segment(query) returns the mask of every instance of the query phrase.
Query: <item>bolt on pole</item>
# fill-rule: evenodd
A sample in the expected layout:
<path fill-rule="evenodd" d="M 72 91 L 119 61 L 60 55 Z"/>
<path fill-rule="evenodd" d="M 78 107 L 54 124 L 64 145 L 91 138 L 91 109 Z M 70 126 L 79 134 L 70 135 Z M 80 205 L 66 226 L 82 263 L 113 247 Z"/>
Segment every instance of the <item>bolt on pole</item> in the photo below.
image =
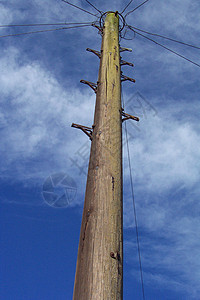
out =
<path fill-rule="evenodd" d="M 73 300 L 121 300 L 123 297 L 123 216 L 122 191 L 122 127 L 121 104 L 121 74 L 120 61 L 119 38 L 119 17 L 117 12 L 108 12 L 104 23 L 103 30 L 101 54 L 96 100 L 91 149 L 82 221 L 75 279 Z"/>

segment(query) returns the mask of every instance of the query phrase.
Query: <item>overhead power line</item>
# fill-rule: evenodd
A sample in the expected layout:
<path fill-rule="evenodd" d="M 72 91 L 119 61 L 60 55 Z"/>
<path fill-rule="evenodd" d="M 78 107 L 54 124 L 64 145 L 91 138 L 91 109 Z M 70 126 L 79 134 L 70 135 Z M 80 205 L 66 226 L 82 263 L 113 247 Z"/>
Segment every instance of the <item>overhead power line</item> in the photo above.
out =
<path fill-rule="evenodd" d="M 60 0 L 80 10 L 87 13 L 96 17 L 96 15 L 84 9 L 69 2 L 65 0 Z"/>
<path fill-rule="evenodd" d="M 4 35 L 0 36 L 0 38 L 2 38 L 14 36 L 29 35 L 29 34 L 40 33 L 47 32 L 56 31 L 70 29 L 75 28 L 79 28 L 88 26 L 92 26 L 88 24 L 89 25 L 82 25 L 76 26 L 66 27 L 51 29 L 43 30 L 28 32 L 20 33 L 12 34 Z"/>
<path fill-rule="evenodd" d="M 142 6 L 147 2 L 150 0 L 147 0 L 145 1 L 135 8 L 127 13 L 124 18 L 125 18 L 130 14 Z"/>
<path fill-rule="evenodd" d="M 133 1 L 134 0 L 131 0 L 126 6 L 121 13 L 122 15 L 123 13 Z"/>
<path fill-rule="evenodd" d="M 128 26 L 130 29 L 131 30 L 135 32 L 137 34 L 143 37 L 156 44 L 157 45 L 158 45 L 163 48 L 176 55 L 193 64 L 199 67 L 200 67 L 200 64 L 197 63 L 178 53 L 175 51 L 165 46 L 150 38 L 138 32 L 132 28 L 130 27 L 132 26 Z"/>
<path fill-rule="evenodd" d="M 74 22 L 65 22 L 61 23 L 49 23 L 33 24 L 12 24 L 0 25 L 0 28 L 7 27 L 32 27 L 36 26 L 34 27 L 41 26 L 52 26 L 67 25 L 82 25 L 91 24 L 91 22 L 74 23 L 72 23 Z"/>
<path fill-rule="evenodd" d="M 161 35 L 153 33 L 148 32 L 137 28 L 132 26 L 130 26 L 134 29 L 150 35 L 155 36 L 169 40 L 180 44 L 195 48 L 196 49 L 200 49 L 200 47 L 193 45 L 180 41 L 174 39 Z"/>
<path fill-rule="evenodd" d="M 101 14 L 102 14 L 102 11 L 101 11 L 94 6 L 90 1 L 86 0 L 87 3 L 91 6 L 97 11 Z"/>

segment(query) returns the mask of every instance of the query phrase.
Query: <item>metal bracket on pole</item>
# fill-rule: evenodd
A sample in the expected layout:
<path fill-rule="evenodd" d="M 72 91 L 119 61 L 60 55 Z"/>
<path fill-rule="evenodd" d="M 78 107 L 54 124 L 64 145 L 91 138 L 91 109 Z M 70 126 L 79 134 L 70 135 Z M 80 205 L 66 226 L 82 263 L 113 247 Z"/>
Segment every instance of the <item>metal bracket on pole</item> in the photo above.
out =
<path fill-rule="evenodd" d="M 93 89 L 96 94 L 97 91 L 97 85 L 98 84 L 94 83 L 84 80 L 80 80 L 80 82 L 86 84 Z"/>
<path fill-rule="evenodd" d="M 86 51 L 91 52 L 98 56 L 100 59 L 101 57 L 101 52 L 88 48 L 87 47 Z"/>
<path fill-rule="evenodd" d="M 121 81 L 130 81 L 134 83 L 135 83 L 135 79 L 133 79 L 122 74 L 121 75 L 121 79 L 122 77 Z"/>
<path fill-rule="evenodd" d="M 120 64 L 121 66 L 126 65 L 133 67 L 135 65 L 133 63 L 127 62 L 123 60 L 122 59 Z"/>
<path fill-rule="evenodd" d="M 90 139 L 91 141 L 92 139 L 93 128 L 92 128 L 85 126 L 73 123 L 72 123 L 71 127 L 78 128 L 76 129 L 81 129 Z"/>
<path fill-rule="evenodd" d="M 125 113 L 123 109 L 121 109 L 121 113 L 122 117 L 125 117 L 123 118 L 122 118 L 122 122 L 126 121 L 126 120 L 130 119 L 134 120 L 138 122 L 139 120 L 139 118 L 126 113 Z"/>
<path fill-rule="evenodd" d="M 120 47 L 120 52 L 129 51 L 127 52 L 132 52 L 132 49 L 128 48 Z"/>
<path fill-rule="evenodd" d="M 103 34 L 103 29 L 99 26 L 93 23 L 91 25 L 96 28 L 98 29 L 100 34 Z"/>

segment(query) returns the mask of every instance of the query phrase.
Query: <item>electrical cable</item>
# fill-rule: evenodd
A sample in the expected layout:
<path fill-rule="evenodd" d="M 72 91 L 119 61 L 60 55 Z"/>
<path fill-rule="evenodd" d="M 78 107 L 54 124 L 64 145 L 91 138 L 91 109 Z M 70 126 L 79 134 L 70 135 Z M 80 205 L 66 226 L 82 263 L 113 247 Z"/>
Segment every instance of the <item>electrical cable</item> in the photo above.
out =
<path fill-rule="evenodd" d="M 126 6 L 121 13 L 122 15 L 123 13 L 133 1 L 134 0 L 131 0 Z"/>
<path fill-rule="evenodd" d="M 147 34 L 163 38 L 174 42 L 182 44 L 187 46 L 192 47 L 196 49 L 200 49 L 200 47 L 193 45 L 183 42 L 177 40 L 161 35 L 153 33 L 152 33 L 139 29 L 135 27 L 131 26 L 133 29 L 140 31 Z"/>
<path fill-rule="evenodd" d="M 79 26 L 65 27 L 53 29 L 44 30 L 36 31 L 22 33 L 18 33 L 14 34 L 4 35 L 0 36 L 0 38 L 15 36 L 27 35 L 37 33 L 48 32 L 62 30 L 76 28 L 84 27 L 88 26 L 92 26 L 90 25 L 81 25 Z"/>
<path fill-rule="evenodd" d="M 176 55 L 193 64 L 199 67 L 200 67 L 200 64 L 197 63 L 191 60 L 180 54 L 165 46 L 146 36 L 142 34 L 131 28 L 132 27 L 128 25 L 129 28 L 137 34 L 149 40 L 163 48 Z"/>
<path fill-rule="evenodd" d="M 127 25 L 125 25 L 125 30 L 123 34 L 121 32 L 120 34 L 120 38 L 125 40 L 129 40 L 129 41 L 134 39 L 136 34 L 134 32 L 134 36 L 131 38 L 126 38 L 126 35 L 129 28 L 128 29 Z"/>
<path fill-rule="evenodd" d="M 96 17 L 96 15 L 82 8 L 80 8 L 80 7 L 73 4 L 65 0 L 60 0 L 80 10 L 87 13 Z"/>
<path fill-rule="evenodd" d="M 82 25 L 91 24 L 91 22 L 75 23 L 71 23 L 65 22 L 63 23 L 51 23 L 35 24 L 14 24 L 4 25 L 0 25 L 0 28 L 7 27 L 27 27 L 42 26 L 51 26 L 66 25 Z"/>
<path fill-rule="evenodd" d="M 133 181 L 131 167 L 130 150 L 129 151 L 128 133 L 126 123 L 125 121 L 125 128 L 126 140 L 127 148 L 128 160 L 130 176 L 130 180 L 132 197 L 133 206 L 134 210 L 134 214 L 135 226 L 137 243 L 138 257 L 139 261 L 140 273 L 142 289 L 143 300 L 145 300 L 144 284 L 143 273 L 141 255 L 140 244 L 139 239 L 139 235 L 138 226 L 136 209 L 134 193 L 133 185 Z M 123 107 L 125 110 L 125 105 L 122 88 L 121 87 L 121 92 Z"/>
<path fill-rule="evenodd" d="M 97 11 L 101 14 L 102 14 L 102 11 L 101 11 L 95 7 L 92 3 L 89 2 L 91 1 L 86 0 L 86 2 L 90 5 Z"/>
<path fill-rule="evenodd" d="M 130 14 L 139 8 L 147 2 L 150 0 L 147 0 L 145 1 L 141 4 L 135 8 L 131 11 L 130 11 L 126 14 L 124 18 L 125 18 Z"/>

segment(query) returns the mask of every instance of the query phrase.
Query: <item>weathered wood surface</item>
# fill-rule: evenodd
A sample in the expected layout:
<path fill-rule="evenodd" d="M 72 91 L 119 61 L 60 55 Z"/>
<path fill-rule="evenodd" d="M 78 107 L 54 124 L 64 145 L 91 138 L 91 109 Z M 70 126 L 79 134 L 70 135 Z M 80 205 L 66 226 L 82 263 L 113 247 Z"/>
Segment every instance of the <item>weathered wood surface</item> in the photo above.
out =
<path fill-rule="evenodd" d="M 121 108 L 121 77 L 119 43 L 119 17 L 113 13 L 109 13 L 106 18 L 103 31 L 102 46 L 102 52 L 100 64 L 95 112 L 93 136 L 88 173 L 84 207 L 80 237 L 73 300 L 122 300 L 123 266 L 123 248 L 122 195 L 122 141 L 121 116 L 120 112 Z"/>

